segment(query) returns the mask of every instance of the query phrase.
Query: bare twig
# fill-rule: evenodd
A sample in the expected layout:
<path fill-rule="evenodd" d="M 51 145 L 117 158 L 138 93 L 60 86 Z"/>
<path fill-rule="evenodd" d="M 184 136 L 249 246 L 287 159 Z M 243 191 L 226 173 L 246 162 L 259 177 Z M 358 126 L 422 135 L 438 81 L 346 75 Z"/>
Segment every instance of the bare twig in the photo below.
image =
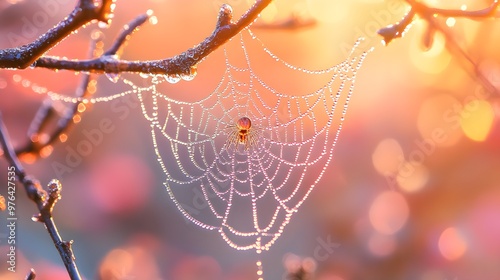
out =
<path fill-rule="evenodd" d="M 500 2 L 496 0 L 487 8 L 475 11 L 459 10 L 451 10 L 435 8 L 430 7 L 420 2 L 413 0 L 406 0 L 411 7 L 410 11 L 408 12 L 400 22 L 386 27 L 379 30 L 377 33 L 383 37 L 385 44 L 389 43 L 393 40 L 402 36 L 402 35 L 414 18 L 416 14 L 428 21 L 432 19 L 434 16 L 451 17 L 460 17 L 472 19 L 482 19 L 494 17 L 498 6 Z"/>
<path fill-rule="evenodd" d="M 438 15 L 444 17 L 459 17 L 473 19 L 482 19 L 494 16 L 497 8 L 500 3 L 498 0 L 494 0 L 492 4 L 487 8 L 475 11 L 460 10 L 448 9 L 444 9 L 428 7 L 428 6 L 420 2 L 413 0 L 405 0 L 410 4 L 417 14 L 428 15 Z"/>
<path fill-rule="evenodd" d="M 405 15 L 401 21 L 397 23 L 381 29 L 377 33 L 383 37 L 383 42 L 387 45 L 394 39 L 402 37 L 404 33 L 407 29 L 409 25 L 413 20 L 415 13 L 413 9 L 409 9 L 411 10 Z"/>
<path fill-rule="evenodd" d="M 102 0 L 100 5 L 95 5 L 93 0 L 80 0 L 73 11 L 63 20 L 44 34 L 31 43 L 15 48 L 0 50 L 0 68 L 11 68 L 24 69 L 31 65 L 41 56 L 74 31 L 78 29 L 91 21 L 96 20 L 109 24 L 113 14 L 113 0 Z"/>
<path fill-rule="evenodd" d="M 236 22 L 232 23 L 232 10 L 230 6 L 226 4 L 222 6 L 220 10 L 216 27 L 212 34 L 196 46 L 187 50 L 181 54 L 174 57 L 160 60 L 142 61 L 130 61 L 117 59 L 104 56 L 95 59 L 87 60 L 68 60 L 52 57 L 40 57 L 43 53 L 39 53 L 37 61 L 31 60 L 26 63 L 12 62 L 20 49 L 27 48 L 26 45 L 20 48 L 10 49 L 0 52 L 0 67 L 4 68 L 8 67 L 13 68 L 24 68 L 30 65 L 51 69 L 79 71 L 98 73 L 110 73 L 131 72 L 151 74 L 176 75 L 189 75 L 192 71 L 192 67 L 196 67 L 196 64 L 230 39 L 254 21 L 262 10 L 269 5 L 272 0 L 259 0 Z M 87 22 L 95 18 L 96 10 L 100 10 L 95 8 L 83 13 L 84 8 L 77 8 L 65 19 L 66 24 L 59 24 L 48 32 L 51 38 L 57 35 L 61 38 L 66 36 L 70 33 L 60 31 L 58 29 L 69 30 L 66 25 L 70 25 L 75 30 L 83 25 L 78 23 Z M 101 6 L 105 8 L 104 1 Z"/>
<path fill-rule="evenodd" d="M 499 93 L 496 88 L 485 76 L 480 70 L 477 62 L 473 60 L 467 52 L 462 49 L 447 29 L 438 22 L 436 16 L 447 17 L 462 17 L 472 19 L 484 19 L 494 17 L 497 9 L 500 3 L 498 0 L 493 1 L 491 5 L 484 9 L 474 11 L 458 10 L 449 10 L 429 7 L 422 3 L 414 0 L 405 0 L 411 5 L 411 9 L 405 16 L 402 21 L 379 30 L 377 34 L 382 35 L 386 44 L 390 43 L 393 39 L 401 37 L 404 32 L 417 14 L 419 16 L 429 24 L 428 37 L 432 36 L 435 31 L 438 31 L 445 36 L 446 46 L 449 51 L 456 54 L 472 67 L 472 75 L 488 92 Z M 432 38 L 430 42 L 426 42 L 426 48 L 428 44 L 432 44 Z"/>
<path fill-rule="evenodd" d="M 28 131 L 28 141 L 26 145 L 20 148 L 16 149 L 16 154 L 20 156 L 28 154 L 35 156 L 39 156 L 42 150 L 47 146 L 51 145 L 59 139 L 61 135 L 66 133 L 71 127 L 74 122 L 74 118 L 82 112 L 77 111 L 81 102 L 69 105 L 72 106 L 66 110 L 62 116 L 59 116 L 57 112 L 54 111 L 53 102 L 50 98 L 46 98 L 38 110 L 32 122 Z M 76 91 L 76 97 L 85 97 L 89 95 L 88 86 L 91 80 L 90 74 L 82 74 L 84 75 L 82 79 L 81 84 Z M 49 132 L 43 132 L 46 126 L 53 118 L 58 118 L 56 128 Z"/>
<path fill-rule="evenodd" d="M 61 186 L 57 180 L 53 180 L 49 185 L 49 194 L 45 191 L 37 180 L 33 179 L 26 175 L 24 168 L 21 164 L 10 142 L 7 130 L 3 122 L 2 116 L 0 113 L 0 143 L 5 157 L 11 166 L 15 168 L 16 177 L 24 187 L 29 198 L 36 203 L 39 213 L 34 218 L 44 224 L 53 242 L 61 257 L 71 279 L 81 279 L 75 260 L 71 246 L 72 241 L 67 242 L 62 240 L 52 216 L 52 211 L 55 204 L 60 198 Z"/>
<path fill-rule="evenodd" d="M 145 23 L 148 19 L 150 17 L 151 13 L 147 13 L 139 16 L 130 22 L 129 24 L 125 25 L 112 47 L 106 51 L 103 55 L 115 55 L 120 49 L 127 41 L 128 40 L 130 35 L 140 26 Z"/>
<path fill-rule="evenodd" d="M 53 102 L 49 97 L 43 102 L 33 120 L 28 133 L 29 142 L 26 145 L 16 150 L 16 155 L 21 156 L 27 154 L 39 156 L 41 151 L 47 146 L 52 144 L 59 139 L 61 135 L 67 132 L 71 127 L 74 122 L 74 118 L 82 113 L 78 109 L 86 96 L 90 95 L 88 87 L 92 79 L 89 73 L 84 73 L 79 87 L 77 88 L 75 98 L 81 98 L 82 101 L 71 104 L 71 107 L 65 111 L 63 116 L 59 116 L 53 107 Z M 131 34 L 150 17 L 145 14 L 139 16 L 128 24 L 124 28 L 111 48 L 102 54 L 102 56 L 110 56 L 115 55 L 118 51 L 126 42 L 130 34 Z M 43 133 L 45 126 L 54 118 L 58 118 L 56 128 L 52 131 Z M 96 57 L 94 55 L 97 42 L 103 38 L 94 38 L 89 51 L 91 57 Z M 46 137 L 39 137 L 44 134 Z"/>
<path fill-rule="evenodd" d="M 36 278 L 36 274 L 34 269 L 30 269 L 30 271 L 27 275 L 25 279 L 28 280 L 34 280 Z"/>

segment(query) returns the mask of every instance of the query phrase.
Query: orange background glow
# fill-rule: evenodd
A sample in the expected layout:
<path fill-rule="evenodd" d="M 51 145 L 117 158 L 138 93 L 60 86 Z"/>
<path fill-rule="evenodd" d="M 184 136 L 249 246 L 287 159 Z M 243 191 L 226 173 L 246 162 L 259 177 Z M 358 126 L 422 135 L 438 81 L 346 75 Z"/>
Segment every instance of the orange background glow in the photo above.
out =
<path fill-rule="evenodd" d="M 409 7 L 401 0 L 276 0 L 264 11 L 252 30 L 271 51 L 290 64 L 310 69 L 321 69 L 342 61 L 358 37 L 366 37 L 360 49 L 374 48 L 358 74 L 355 90 L 331 165 L 318 185 L 271 249 L 261 255 L 265 279 L 282 279 L 286 270 L 301 265 L 316 269 L 315 279 L 326 280 L 376 279 L 469 279 L 500 280 L 500 106 L 498 92 L 500 88 L 500 20 L 436 19 L 475 63 L 477 70 L 438 32 L 428 50 L 423 46 L 428 24 L 417 19 L 403 37 L 383 46 L 376 30 L 400 20 Z M 25 158 L 27 170 L 45 184 L 57 176 L 63 183 L 62 199 L 53 213 L 64 239 L 73 239 L 78 264 L 85 279 L 121 279 L 238 280 L 257 279 L 255 252 L 242 252 L 229 248 L 216 232 L 206 231 L 184 220 L 163 187 L 164 175 L 157 163 L 151 140 L 149 124 L 142 116 L 139 103 L 133 98 L 125 97 L 112 102 L 83 105 L 78 110 L 84 112 L 71 132 L 60 137 L 61 142 L 44 150 L 40 159 Z M 109 46 L 123 25 L 141 13 L 154 10 L 154 24 L 146 24 L 134 34 L 122 53 L 122 58 L 132 60 L 161 59 L 179 54 L 207 37 L 215 26 L 218 9 L 223 2 L 231 3 L 237 19 L 254 2 L 249 0 L 156 0 L 140 1 L 118 0 L 112 25 L 104 30 L 104 49 Z M 23 84 L 22 78 L 64 95 L 73 95 L 81 77 L 77 72 L 28 69 L 22 71 L 0 70 L 0 109 L 15 146 L 25 143 L 29 124 L 46 95 L 34 93 L 31 85 Z M 21 279 L 33 266 L 38 273 L 37 279 L 67 279 L 63 265 L 42 225 L 30 221 L 36 209 L 19 185 L 17 189 L 18 245 L 17 274 L 4 270 L 6 254 L 0 254 L 0 279 Z M 52 1 L 55 8 L 46 11 L 43 1 L 0 1 L 0 50 L 30 42 L 71 12 L 76 1 Z M 190 101 L 198 100 L 213 90 L 225 68 L 222 50 L 217 50 L 199 65 L 197 77 L 193 81 L 161 86 L 170 97 Z M 254 57 L 253 65 L 269 83 L 286 91 L 305 93 L 317 87 L 309 76 L 296 73 L 289 76 L 273 70 L 272 66 Z M 72 35 L 50 51 L 49 55 L 86 59 L 92 30 L 99 28 L 94 24 Z M 424 1 L 435 7 L 472 10 L 487 7 L 491 1 L 482 0 Z M 108 96 L 128 89 L 121 83 L 113 84 L 102 74 L 92 86 L 96 96 Z M 316 21 L 314 25 L 294 30 L 259 28 L 280 23 L 291 18 Z M 0 181 L 6 182 L 7 164 L 3 159 L 0 163 Z M 496 92 L 488 91 L 477 73 L 493 86 Z M 83 140 L 88 142 L 83 155 L 76 150 Z M 57 163 L 66 164 L 67 170 L 55 172 Z M 0 237 L 0 252 L 4 252 L 5 242 Z"/>

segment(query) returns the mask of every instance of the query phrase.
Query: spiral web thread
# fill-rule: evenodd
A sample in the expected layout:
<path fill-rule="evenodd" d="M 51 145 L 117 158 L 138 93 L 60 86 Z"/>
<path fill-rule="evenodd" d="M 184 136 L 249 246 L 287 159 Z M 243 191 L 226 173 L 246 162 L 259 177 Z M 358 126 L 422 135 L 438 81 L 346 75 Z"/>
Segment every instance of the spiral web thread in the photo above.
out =
<path fill-rule="evenodd" d="M 233 65 L 226 49 L 224 49 L 226 65 L 224 75 L 214 90 L 204 98 L 195 102 L 185 102 L 172 99 L 157 90 L 156 85 L 164 80 L 154 78 L 152 87 L 142 88 L 126 81 L 138 95 L 145 118 L 150 122 L 152 137 L 156 155 L 166 177 L 165 186 L 173 202 L 187 220 L 205 229 L 217 230 L 230 246 L 239 250 L 255 249 L 258 253 L 269 248 L 280 236 L 293 215 L 297 211 L 324 174 L 332 159 L 332 151 L 338 139 L 354 86 L 356 74 L 368 52 L 364 52 L 356 56 L 352 53 L 345 61 L 326 69 L 313 71 L 295 67 L 280 59 L 262 44 L 264 54 L 288 70 L 313 76 L 318 75 L 327 76 L 326 82 L 314 91 L 299 95 L 293 95 L 282 92 L 270 86 L 254 72 L 244 38 L 248 37 L 255 42 L 263 44 L 248 28 L 248 34 L 240 36 L 241 51 L 244 56 L 245 65 L 241 67 Z M 248 149 L 231 138 L 237 135 L 235 124 L 240 117 L 251 118 L 251 144 Z"/>

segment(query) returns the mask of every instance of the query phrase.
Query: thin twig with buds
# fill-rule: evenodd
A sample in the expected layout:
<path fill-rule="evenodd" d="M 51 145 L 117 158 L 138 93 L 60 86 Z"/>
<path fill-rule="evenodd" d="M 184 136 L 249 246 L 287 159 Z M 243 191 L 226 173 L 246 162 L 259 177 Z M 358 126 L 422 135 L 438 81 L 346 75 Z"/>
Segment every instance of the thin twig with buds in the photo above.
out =
<path fill-rule="evenodd" d="M 54 180 L 49 183 L 48 192 L 43 189 L 37 180 L 28 176 L 27 175 L 13 148 L 1 115 L 0 113 L 0 144 L 3 150 L 4 155 L 9 164 L 15 168 L 15 173 L 18 180 L 23 186 L 28 196 L 37 206 L 39 213 L 34 216 L 34 220 L 41 222 L 44 224 L 53 242 L 61 257 L 71 279 L 81 279 L 75 260 L 71 245 L 73 241 L 65 241 L 61 238 L 54 220 L 52 214 L 54 206 L 61 197 L 61 191 L 62 187 L 58 180 Z M 27 278 L 34 279 L 34 272 L 31 271 Z"/>

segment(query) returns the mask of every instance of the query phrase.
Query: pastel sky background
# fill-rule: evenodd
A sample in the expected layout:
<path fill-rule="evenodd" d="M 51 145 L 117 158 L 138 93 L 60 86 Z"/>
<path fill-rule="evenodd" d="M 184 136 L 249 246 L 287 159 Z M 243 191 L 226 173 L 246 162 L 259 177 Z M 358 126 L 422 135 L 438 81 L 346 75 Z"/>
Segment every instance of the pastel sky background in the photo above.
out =
<path fill-rule="evenodd" d="M 316 25 L 294 30 L 252 29 L 270 50 L 291 64 L 307 68 L 325 68 L 341 61 L 359 36 L 366 37 L 361 49 L 374 48 L 359 72 L 355 90 L 333 160 L 326 174 L 271 250 L 262 255 L 265 279 L 283 279 L 286 264 L 292 265 L 297 258 L 314 260 L 317 280 L 386 279 L 451 280 L 473 279 L 491 280 L 500 278 L 500 241 L 500 107 L 498 92 L 487 92 L 469 64 L 458 52 L 451 50 L 443 36 L 436 34 L 429 50 L 424 47 L 427 25 L 417 20 L 403 37 L 384 47 L 375 32 L 382 27 L 400 20 L 409 7 L 402 0 L 277 0 L 268 7 L 256 24 L 276 24 L 294 16 L 304 20 L 316 20 Z M 155 157 L 148 123 L 141 114 L 139 103 L 131 97 L 89 106 L 64 143 L 55 144 L 44 157 L 34 162 L 27 157 L 26 169 L 45 185 L 56 176 L 63 182 L 62 200 L 57 204 L 54 215 L 64 239 L 73 239 L 77 262 L 85 279 L 120 279 L 229 280 L 256 279 L 256 253 L 232 250 L 216 232 L 207 231 L 185 221 L 169 198 L 162 184 L 164 177 Z M 122 54 L 122 58 L 139 60 L 158 59 L 176 55 L 198 43 L 212 32 L 221 1 L 203 0 L 162 0 L 134 1 L 118 0 L 112 26 L 103 30 L 105 47 L 109 46 L 122 26 L 141 13 L 153 10 L 158 24 L 146 24 L 133 35 Z M 44 97 L 23 86 L 20 77 L 67 95 L 72 95 L 82 75 L 70 72 L 28 68 L 24 71 L 0 70 L 0 108 L 15 146 L 26 142 L 26 130 Z M 0 257 L 0 279 L 19 279 L 33 266 L 41 279 L 67 279 L 64 267 L 43 226 L 30 220 L 36 209 L 19 185 L 17 191 L 17 274 L 7 272 L 4 252 Z M 42 1 L 0 1 L 0 49 L 9 48 L 31 41 L 56 23 L 71 11 L 76 1 L 64 0 Z M 477 69 L 497 90 L 500 85 L 500 56 L 498 52 L 500 20 L 439 19 L 459 46 L 476 62 Z M 192 81 L 162 87 L 171 97 L 198 100 L 212 91 L 225 67 L 220 49 L 199 65 L 197 77 Z M 51 50 L 49 54 L 82 59 L 87 56 L 90 35 L 98 26 L 94 24 L 81 30 Z M 91 151 L 71 166 L 67 158 L 91 132 L 101 131 L 102 139 L 91 146 Z M 492 1 L 465 0 L 447 1 L 432 0 L 425 3 L 444 8 L 482 9 Z M 311 82 L 308 76 L 290 79 L 277 71 L 267 80 L 284 81 L 283 89 L 307 89 Z M 125 85 L 111 83 L 104 75 L 97 79 L 96 96 L 105 96 L 125 90 Z M 229 0 L 237 19 L 253 1 Z M 0 181 L 6 183 L 7 163 L 0 160 Z M 53 167 L 57 162 L 71 167 L 62 173 Z M 255 68 L 273 67 L 254 59 Z M 6 251 L 5 240 L 0 238 L 0 252 Z M 333 249 L 324 246 L 330 242 L 338 245 Z M 0 233 L 7 233 L 3 221 Z M 5 222 L 6 212 L 0 215 Z"/>

